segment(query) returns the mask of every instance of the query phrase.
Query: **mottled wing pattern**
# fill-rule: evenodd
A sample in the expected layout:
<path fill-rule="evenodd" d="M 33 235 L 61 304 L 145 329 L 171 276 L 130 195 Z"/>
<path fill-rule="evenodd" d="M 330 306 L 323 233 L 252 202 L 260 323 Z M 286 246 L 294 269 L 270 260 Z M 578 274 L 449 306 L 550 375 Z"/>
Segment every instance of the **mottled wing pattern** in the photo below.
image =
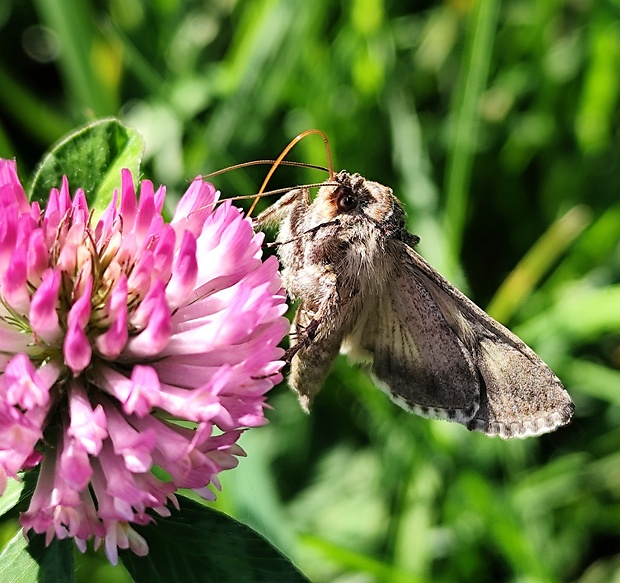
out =
<path fill-rule="evenodd" d="M 378 386 L 403 408 L 425 417 L 456 421 L 467 425 L 479 409 L 480 397 L 479 377 L 473 360 L 465 345 L 453 332 L 430 293 L 419 279 L 411 276 L 406 269 L 386 288 L 386 294 L 378 298 L 378 305 L 371 306 L 363 318 L 357 333 L 345 340 L 345 347 L 352 358 L 370 353 L 371 371 Z"/>
<path fill-rule="evenodd" d="M 574 410 L 571 400 L 558 378 L 536 354 L 517 337 L 489 316 L 440 275 L 418 254 L 403 243 L 398 242 L 400 263 L 394 269 L 398 275 L 390 288 L 389 296 L 381 299 L 379 313 L 368 321 L 367 326 L 377 335 L 368 348 L 374 355 L 372 371 L 397 402 L 416 413 L 459 421 L 472 429 L 506 438 L 532 436 L 551 431 L 569 421 Z M 365 331 L 361 337 L 369 338 Z"/>

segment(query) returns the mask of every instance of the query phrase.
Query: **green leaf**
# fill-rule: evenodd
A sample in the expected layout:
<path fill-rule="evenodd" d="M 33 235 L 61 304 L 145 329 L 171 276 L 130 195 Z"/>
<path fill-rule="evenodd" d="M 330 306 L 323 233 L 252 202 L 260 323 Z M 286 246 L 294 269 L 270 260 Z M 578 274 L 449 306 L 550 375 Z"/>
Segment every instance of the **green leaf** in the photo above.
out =
<path fill-rule="evenodd" d="M 29 189 L 29 198 L 43 203 L 47 201 L 50 190 L 61 186 L 63 176 L 67 176 L 72 193 L 78 188 L 84 189 L 89 206 L 101 212 L 110 202 L 115 188 L 120 188 L 120 172 L 122 168 L 130 169 L 135 181 L 138 177 L 144 146 L 143 138 L 139 132 L 125 126 L 116 118 L 106 118 L 84 126 L 55 144 L 39 165 Z"/>
<path fill-rule="evenodd" d="M 121 551 L 120 555 L 124 564 L 137 583 L 213 581 L 237 583 L 252 582 L 307 583 L 308 579 L 294 566 L 292 562 L 255 531 L 224 514 L 180 496 L 181 511 L 161 521 L 154 527 L 133 527 L 148 541 L 149 553 L 146 557 L 138 557 L 129 551 Z"/>
<path fill-rule="evenodd" d="M 27 540 L 20 529 L 5 548 L 0 556 L 0 580 L 4 583 L 61 583 L 74 581 L 73 544 L 71 539 L 62 540 L 54 539 L 50 545 L 46 547 L 44 535 L 36 535 Z"/>
<path fill-rule="evenodd" d="M 17 504 L 25 485 L 25 482 L 9 478 L 6 489 L 0 498 L 0 516 L 2 516 Z"/>
<path fill-rule="evenodd" d="M 19 474 L 20 480 L 9 478 L 4 492 L 0 498 L 0 516 L 5 514 L 21 501 L 30 499 L 34 492 L 38 478 L 39 472 L 39 468 L 34 468 Z"/>

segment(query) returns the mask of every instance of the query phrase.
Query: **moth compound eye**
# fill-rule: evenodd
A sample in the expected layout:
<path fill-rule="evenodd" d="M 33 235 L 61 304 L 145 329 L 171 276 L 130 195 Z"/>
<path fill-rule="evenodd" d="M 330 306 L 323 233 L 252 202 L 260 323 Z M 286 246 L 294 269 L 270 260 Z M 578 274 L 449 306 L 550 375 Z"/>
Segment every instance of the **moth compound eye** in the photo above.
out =
<path fill-rule="evenodd" d="M 338 209 L 343 212 L 352 211 L 357 205 L 357 199 L 350 193 L 345 192 L 338 198 L 337 203 Z"/>

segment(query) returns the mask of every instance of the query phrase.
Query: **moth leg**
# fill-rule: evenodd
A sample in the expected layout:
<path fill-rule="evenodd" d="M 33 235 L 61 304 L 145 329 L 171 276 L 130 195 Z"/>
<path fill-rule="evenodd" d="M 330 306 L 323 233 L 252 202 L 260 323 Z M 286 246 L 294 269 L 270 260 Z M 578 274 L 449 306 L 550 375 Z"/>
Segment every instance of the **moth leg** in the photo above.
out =
<path fill-rule="evenodd" d="M 294 325 L 292 330 L 289 333 L 289 338 L 292 340 L 299 338 L 290 348 L 286 350 L 282 358 L 285 363 L 290 364 L 293 358 L 302 348 L 306 347 L 311 343 L 319 324 L 318 320 L 312 320 L 308 326 L 304 326 L 302 331 L 299 331 L 300 324 Z M 279 371 L 266 375 L 253 376 L 252 379 L 263 379 L 272 377 L 281 373 Z"/>
<path fill-rule="evenodd" d="M 285 362 L 290 363 L 295 355 L 303 348 L 308 347 L 312 342 L 315 336 L 320 323 L 318 319 L 312 319 L 308 325 L 304 326 L 297 322 L 294 325 L 294 327 L 289 334 L 290 339 L 296 342 L 285 352 L 283 359 Z"/>

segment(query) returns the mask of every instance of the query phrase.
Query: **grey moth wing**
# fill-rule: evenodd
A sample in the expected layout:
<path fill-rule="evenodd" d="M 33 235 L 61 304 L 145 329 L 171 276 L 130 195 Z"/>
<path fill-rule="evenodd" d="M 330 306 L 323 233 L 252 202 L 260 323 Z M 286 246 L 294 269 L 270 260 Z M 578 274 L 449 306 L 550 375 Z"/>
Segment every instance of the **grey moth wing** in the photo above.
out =
<path fill-rule="evenodd" d="M 404 265 L 399 264 L 388 270 L 393 277 L 383 288 L 384 293 L 376 295 L 379 302 L 363 313 L 353 333 L 344 339 L 342 351 L 355 360 L 367 361 L 375 383 L 403 408 L 422 416 L 459 422 L 466 425 L 472 421 L 480 405 L 480 383 L 475 364 L 466 346 L 455 333 L 435 300 L 424 279 Z"/>
<path fill-rule="evenodd" d="M 437 272 L 416 252 L 400 240 L 391 239 L 389 245 L 397 246 L 386 255 L 394 258 L 395 279 L 389 284 L 389 292 L 380 297 L 378 309 L 368 314 L 365 324 L 345 342 L 345 348 L 354 353 L 356 348 L 372 355 L 371 371 L 377 383 L 398 404 L 415 413 L 428 417 L 460 422 L 470 429 L 505 438 L 534 436 L 551 431 L 569 422 L 574 410 L 570 397 L 555 374 L 524 342 L 487 314 Z"/>

